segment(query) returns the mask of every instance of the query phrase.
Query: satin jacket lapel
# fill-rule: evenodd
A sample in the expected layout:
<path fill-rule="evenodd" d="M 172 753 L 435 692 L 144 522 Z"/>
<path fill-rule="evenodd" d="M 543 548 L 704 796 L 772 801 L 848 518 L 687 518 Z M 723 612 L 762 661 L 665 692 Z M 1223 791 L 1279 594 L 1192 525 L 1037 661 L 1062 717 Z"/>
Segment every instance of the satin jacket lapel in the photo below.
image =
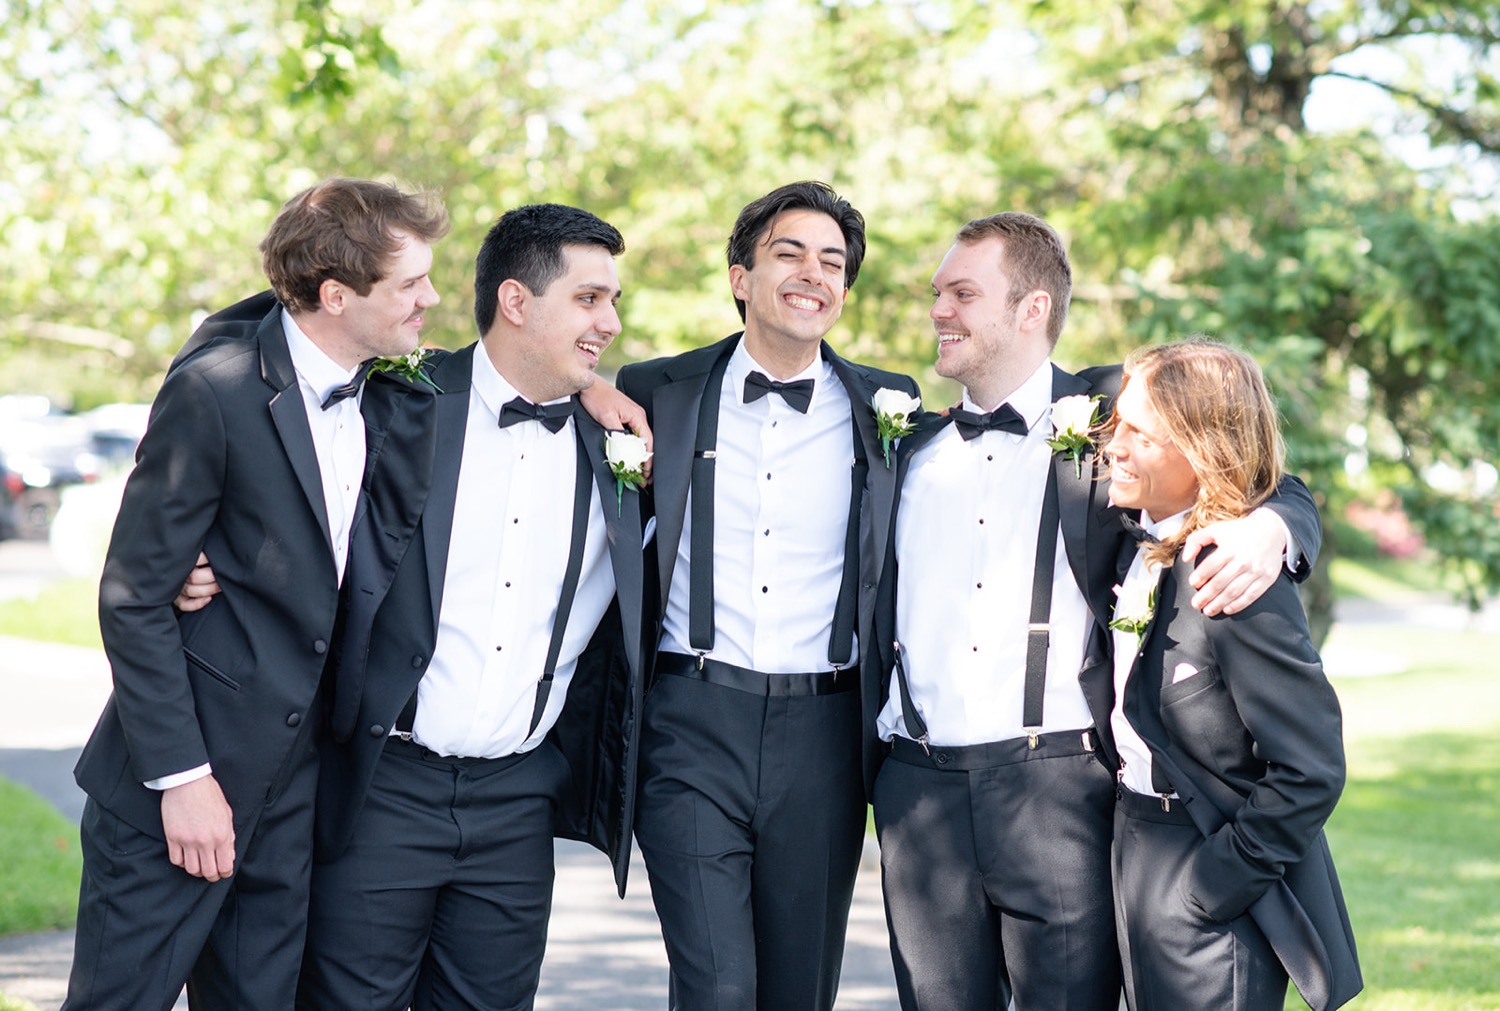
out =
<path fill-rule="evenodd" d="M 433 619 L 435 624 L 439 614 L 452 530 L 457 487 L 464 443 L 472 382 L 473 355 L 483 350 L 477 342 L 445 358 L 433 372 L 433 380 L 444 392 L 437 395 L 436 414 L 436 444 L 432 470 L 432 484 L 422 521 Z"/>
<path fill-rule="evenodd" d="M 1077 583 L 1092 607 L 1097 597 L 1089 591 L 1099 576 L 1099 572 L 1091 572 L 1089 550 L 1089 527 L 1099 489 L 1098 483 L 1095 479 L 1099 456 L 1094 448 L 1085 451 L 1078 462 L 1062 454 L 1053 454 L 1052 463 L 1058 485 L 1061 528 L 1067 557 Z M 1052 402 L 1071 395 L 1091 395 L 1089 383 L 1053 365 Z"/>
<path fill-rule="evenodd" d="M 894 448 L 889 468 L 884 458 L 871 399 L 875 392 L 862 370 L 841 358 L 824 342 L 821 349 L 823 358 L 829 362 L 845 388 L 849 398 L 853 425 L 862 443 L 868 464 L 868 507 L 873 537 L 868 541 L 862 537 L 860 543 L 869 545 L 874 556 L 861 558 L 861 567 L 867 582 L 876 580 L 886 554 L 897 489 Z"/>
<path fill-rule="evenodd" d="M 614 575 L 629 663 L 638 676 L 641 652 L 643 559 L 642 554 L 642 524 L 639 492 L 626 487 L 617 497 L 617 482 L 604 456 L 605 431 L 575 401 L 574 419 L 581 450 L 586 453 L 593 469 L 606 523 L 607 543 Z"/>
<path fill-rule="evenodd" d="M 332 547 L 329 523 L 318 462 L 304 403 L 283 330 L 279 313 L 268 313 L 261 324 L 258 335 L 261 355 L 262 376 L 269 385 L 278 391 L 268 405 L 284 449 L 308 504 L 315 514 L 329 550 L 328 561 L 332 564 Z"/>
<path fill-rule="evenodd" d="M 661 607 L 665 608 L 685 521 L 699 411 L 708 373 L 719 356 L 731 354 L 741 335 L 737 334 L 698 353 L 690 353 L 667 367 L 666 381 L 653 392 L 653 425 L 656 435 L 653 462 L 653 487 L 657 525 L 655 539 L 658 558 Z"/>

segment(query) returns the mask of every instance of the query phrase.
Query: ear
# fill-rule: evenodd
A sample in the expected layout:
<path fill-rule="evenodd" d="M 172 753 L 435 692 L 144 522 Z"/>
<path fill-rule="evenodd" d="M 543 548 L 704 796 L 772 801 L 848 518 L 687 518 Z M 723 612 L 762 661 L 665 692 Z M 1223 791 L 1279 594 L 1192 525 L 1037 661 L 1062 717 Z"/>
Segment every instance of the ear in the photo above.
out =
<path fill-rule="evenodd" d="M 749 270 L 742 264 L 734 264 L 729 267 L 729 280 L 733 297 L 741 301 L 748 301 L 748 294 L 744 279 Z"/>
<path fill-rule="evenodd" d="M 1024 297 L 1018 309 L 1020 315 L 1019 326 L 1023 331 L 1046 330 L 1051 311 L 1051 297 L 1045 290 L 1035 290 Z"/>
<path fill-rule="evenodd" d="M 319 301 L 322 309 L 335 316 L 341 316 L 347 304 L 354 294 L 343 282 L 333 279 L 326 279 L 319 285 Z"/>
<path fill-rule="evenodd" d="M 510 324 L 518 327 L 524 325 L 531 292 L 525 285 L 514 279 L 507 279 L 499 285 L 497 311 Z"/>

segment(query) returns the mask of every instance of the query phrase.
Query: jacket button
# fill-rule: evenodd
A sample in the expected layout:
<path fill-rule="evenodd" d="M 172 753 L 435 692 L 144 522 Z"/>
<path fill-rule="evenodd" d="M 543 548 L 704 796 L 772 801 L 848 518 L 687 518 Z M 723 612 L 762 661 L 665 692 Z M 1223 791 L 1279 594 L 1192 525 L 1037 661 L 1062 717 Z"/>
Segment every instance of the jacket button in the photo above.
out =
<path fill-rule="evenodd" d="M 369 734 L 371 737 L 378 738 L 386 735 L 386 728 L 376 723 L 369 728 Z"/>
<path fill-rule="evenodd" d="M 302 717 L 300 713 L 293 712 L 286 718 L 286 725 L 291 728 L 298 727 L 302 721 Z"/>
<path fill-rule="evenodd" d="M 313 645 L 314 652 L 319 655 L 324 655 L 327 651 L 327 643 L 323 640 L 319 639 L 314 642 Z"/>
<path fill-rule="evenodd" d="M 424 658 L 419 655 L 412 657 L 411 664 L 414 669 L 420 669 L 424 664 Z"/>

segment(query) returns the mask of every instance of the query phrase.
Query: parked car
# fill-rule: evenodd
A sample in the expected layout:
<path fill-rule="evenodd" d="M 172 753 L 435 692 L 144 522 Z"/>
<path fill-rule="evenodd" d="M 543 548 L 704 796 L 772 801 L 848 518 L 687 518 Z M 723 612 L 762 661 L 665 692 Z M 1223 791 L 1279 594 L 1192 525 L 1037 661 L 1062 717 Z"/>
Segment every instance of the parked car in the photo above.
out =
<path fill-rule="evenodd" d="M 8 396 L 0 398 L 0 457 L 4 458 L 8 474 L 6 480 L 12 492 L 15 525 L 19 536 L 44 537 L 60 502 L 62 488 L 96 480 L 101 470 L 101 460 L 94 451 L 90 428 L 85 419 L 57 411 L 44 396 Z"/>
<path fill-rule="evenodd" d="M 24 483 L 19 474 L 9 468 L 0 454 L 0 540 L 17 537 L 20 525 L 18 501 L 24 488 Z"/>

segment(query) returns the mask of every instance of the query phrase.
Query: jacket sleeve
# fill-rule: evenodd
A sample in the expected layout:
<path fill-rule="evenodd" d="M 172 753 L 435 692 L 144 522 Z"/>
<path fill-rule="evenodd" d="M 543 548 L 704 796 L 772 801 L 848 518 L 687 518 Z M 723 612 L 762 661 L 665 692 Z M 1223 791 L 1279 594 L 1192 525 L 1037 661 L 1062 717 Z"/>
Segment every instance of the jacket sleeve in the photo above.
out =
<path fill-rule="evenodd" d="M 99 612 L 102 639 L 112 667 L 116 703 L 129 747 L 134 778 L 144 782 L 201 766 L 209 761 L 196 712 L 179 623 L 172 604 L 194 563 L 217 513 L 226 467 L 226 428 L 217 398 L 200 373 L 184 368 L 168 377 L 154 404 L 150 424 L 139 449 L 137 465 L 126 484 L 101 578 Z"/>
<path fill-rule="evenodd" d="M 1345 781 L 1345 767 L 1340 706 L 1311 642 L 1295 589 L 1289 579 L 1279 579 L 1267 594 L 1241 614 L 1206 618 L 1214 659 L 1234 707 L 1249 736 L 1255 762 L 1264 770 L 1227 822 L 1209 837 L 1195 858 L 1189 895 L 1211 919 L 1222 923 L 1240 914 L 1309 850 L 1335 806 Z"/>
<path fill-rule="evenodd" d="M 1290 573 L 1296 582 L 1304 581 L 1310 573 L 1320 551 L 1322 534 L 1321 520 L 1315 500 L 1306 485 L 1297 476 L 1287 475 L 1282 480 L 1273 496 L 1264 504 L 1285 522 L 1301 553 L 1296 566 Z"/>

